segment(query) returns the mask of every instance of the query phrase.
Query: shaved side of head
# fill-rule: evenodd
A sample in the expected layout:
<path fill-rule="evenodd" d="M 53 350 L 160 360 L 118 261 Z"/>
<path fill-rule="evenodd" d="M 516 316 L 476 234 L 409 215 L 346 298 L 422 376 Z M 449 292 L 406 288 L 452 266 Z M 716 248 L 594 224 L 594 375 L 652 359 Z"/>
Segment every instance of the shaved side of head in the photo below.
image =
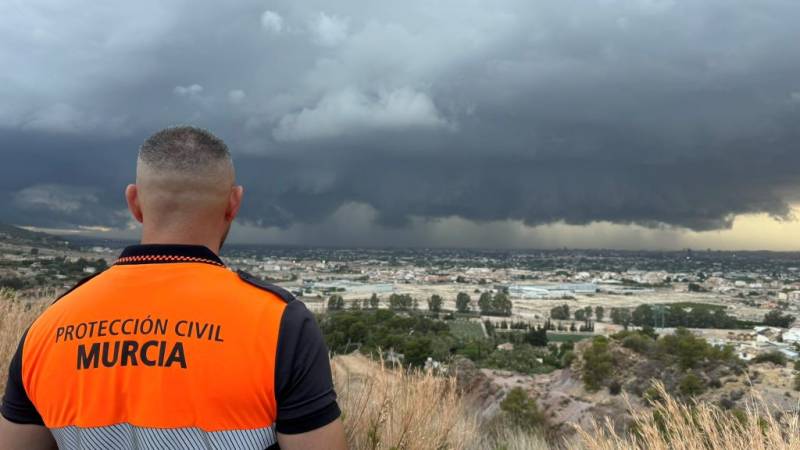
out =
<path fill-rule="evenodd" d="M 144 217 L 154 226 L 181 227 L 195 226 L 226 207 L 236 177 L 230 153 L 225 143 L 207 130 L 190 126 L 176 126 L 159 131 L 147 139 L 138 151 L 136 182 L 139 203 Z"/>

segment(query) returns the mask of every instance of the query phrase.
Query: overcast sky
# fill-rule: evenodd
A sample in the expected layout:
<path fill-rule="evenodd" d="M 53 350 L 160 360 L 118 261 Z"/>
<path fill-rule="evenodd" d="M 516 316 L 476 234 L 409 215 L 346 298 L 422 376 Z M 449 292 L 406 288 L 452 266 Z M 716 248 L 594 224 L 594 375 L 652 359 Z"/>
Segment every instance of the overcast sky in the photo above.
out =
<path fill-rule="evenodd" d="M 116 1 L 0 0 L 0 152 L 0 221 L 47 228 L 82 229 L 111 236 L 135 236 L 121 192 L 133 179 L 137 147 L 149 134 L 167 125 L 189 123 L 206 127 L 229 142 L 246 195 L 240 221 L 230 237 L 235 241 L 296 244 L 502 247 L 747 248 L 800 249 L 793 212 L 800 199 L 800 3 L 795 0 L 535 0 L 279 1 Z"/>

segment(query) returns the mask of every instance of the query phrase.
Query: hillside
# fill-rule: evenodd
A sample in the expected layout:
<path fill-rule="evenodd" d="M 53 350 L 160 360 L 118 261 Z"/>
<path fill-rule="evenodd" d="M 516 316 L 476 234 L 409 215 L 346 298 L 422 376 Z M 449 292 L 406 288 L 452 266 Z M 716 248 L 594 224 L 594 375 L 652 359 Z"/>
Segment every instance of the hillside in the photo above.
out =
<path fill-rule="evenodd" d="M 742 396 L 742 408 L 737 415 L 726 412 L 704 397 L 699 396 L 696 403 L 680 403 L 658 386 L 654 387 L 660 399 L 653 409 L 643 408 L 641 400 L 610 395 L 607 390 L 587 391 L 580 380 L 581 363 L 543 375 L 530 376 L 495 370 L 478 369 L 466 359 L 453 366 L 453 376 L 437 375 L 431 372 L 392 370 L 357 353 L 333 357 L 332 367 L 349 443 L 353 449 L 505 449 L 549 449 L 572 448 L 589 450 L 682 448 L 687 449 L 723 448 L 728 449 L 800 449 L 800 433 L 797 415 L 775 416 L 769 413 L 759 388 Z M 16 300 L 12 291 L 2 291 L 0 295 L 0 365 L 5 368 L 24 329 L 49 303 L 48 299 Z M 546 424 L 548 444 L 543 437 L 542 428 L 511 428 L 520 409 L 510 408 L 507 401 L 515 387 L 528 393 L 542 413 L 532 417 Z M 767 364 L 751 367 L 749 373 L 759 372 L 764 385 L 782 379 L 782 369 Z M 637 434 L 617 434 L 618 427 L 597 426 L 608 417 L 615 424 L 621 417 Z M 623 378 L 637 371 L 635 363 L 615 368 Z M 632 360 L 637 356 L 621 346 L 615 345 L 613 350 Z M 5 378 L 1 378 L 0 389 L 4 389 Z"/>
<path fill-rule="evenodd" d="M 617 396 L 612 399 L 602 393 L 587 393 L 569 370 L 558 371 L 536 379 L 500 371 L 482 370 L 460 375 L 453 379 L 417 372 L 410 374 L 388 370 L 358 353 L 333 357 L 334 376 L 344 411 L 349 441 L 354 449 L 453 449 L 554 450 L 561 449 L 614 450 L 721 449 L 740 450 L 751 449 L 776 450 L 800 448 L 800 423 L 796 415 L 775 416 L 768 413 L 768 403 L 756 392 L 746 397 L 749 402 L 740 414 L 732 414 L 705 400 L 683 403 L 668 394 L 663 385 L 655 384 L 655 390 L 662 399 L 651 409 L 632 404 L 633 400 Z M 539 404 L 546 412 L 548 422 L 574 431 L 568 435 L 550 436 L 546 441 L 540 431 L 509 428 L 507 419 L 486 422 L 487 415 L 503 414 L 498 406 L 509 390 L 531 381 L 530 390 L 542 400 Z M 634 433 L 623 433 L 604 421 L 618 413 L 624 415 Z"/>
<path fill-rule="evenodd" d="M 12 243 L 18 245 L 44 246 L 64 247 L 64 239 L 45 233 L 32 231 L 8 224 L 0 223 L 0 242 Z"/>

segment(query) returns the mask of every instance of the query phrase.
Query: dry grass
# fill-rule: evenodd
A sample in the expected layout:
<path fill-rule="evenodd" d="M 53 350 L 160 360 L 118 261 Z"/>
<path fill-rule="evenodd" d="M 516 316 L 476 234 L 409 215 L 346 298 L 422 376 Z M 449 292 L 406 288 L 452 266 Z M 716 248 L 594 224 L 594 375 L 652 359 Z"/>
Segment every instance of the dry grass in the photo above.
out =
<path fill-rule="evenodd" d="M 517 429 L 505 428 L 494 434 L 484 436 L 475 447 L 477 449 L 520 450 L 554 450 L 540 434 Z M 563 448 L 575 448 L 567 446 Z"/>
<path fill-rule="evenodd" d="M 578 429 L 581 446 L 587 450 L 610 450 L 615 449 L 646 450 L 702 450 L 719 449 L 742 450 L 767 450 L 800 449 L 800 424 L 797 414 L 786 414 L 779 418 L 772 416 L 762 398 L 752 398 L 746 410 L 738 417 L 709 403 L 687 404 L 679 402 L 667 394 L 662 385 L 656 385 L 662 400 L 653 411 L 634 414 L 636 432 L 623 436 L 616 434 L 610 424 L 596 424 L 589 430 Z"/>
<path fill-rule="evenodd" d="M 429 450 L 450 449 L 457 450 L 473 448 L 478 438 L 478 422 L 475 414 L 470 414 L 456 388 L 454 378 L 440 377 L 424 372 L 407 372 L 391 370 L 360 355 L 346 355 L 333 358 L 333 372 L 349 442 L 352 449 L 410 449 Z"/>
<path fill-rule="evenodd" d="M 0 375 L 0 393 L 5 391 L 6 378 L 5 374 L 10 360 L 17 348 L 20 339 L 23 333 L 33 321 L 51 302 L 43 299 L 29 300 L 18 299 L 14 291 L 4 289 L 0 289 Z"/>
<path fill-rule="evenodd" d="M 495 423 L 489 427 L 479 425 L 476 412 L 456 390 L 455 378 L 438 376 L 422 371 L 405 372 L 388 368 L 361 355 L 337 355 L 332 361 L 333 373 L 350 447 L 355 450 L 394 449 L 434 450 L 459 449 L 480 450 L 491 449 L 514 450 L 551 450 L 540 434 L 502 427 Z"/>
<path fill-rule="evenodd" d="M 388 369 L 362 356 L 347 355 L 334 357 L 332 367 L 350 447 L 357 450 L 368 449 L 460 450 L 485 449 L 520 450 L 548 450 L 548 444 L 536 435 L 510 430 L 488 433 L 482 430 L 475 413 L 456 390 L 454 379 L 421 372 L 407 373 Z M 634 414 L 637 434 L 617 435 L 609 423 L 597 424 L 587 429 L 577 429 L 577 439 L 562 446 L 569 449 L 600 450 L 628 449 L 633 450 L 698 450 L 719 449 L 742 450 L 800 450 L 800 418 L 795 414 L 776 418 L 770 415 L 763 401 L 753 398 L 744 414 L 737 417 L 710 404 L 684 405 L 665 393 L 661 387 L 662 401 L 654 411 Z M 49 300 L 19 300 L 13 292 L 0 290 L 0 374 L 0 390 L 5 388 L 5 370 L 23 332 L 42 310 L 50 304 Z"/>

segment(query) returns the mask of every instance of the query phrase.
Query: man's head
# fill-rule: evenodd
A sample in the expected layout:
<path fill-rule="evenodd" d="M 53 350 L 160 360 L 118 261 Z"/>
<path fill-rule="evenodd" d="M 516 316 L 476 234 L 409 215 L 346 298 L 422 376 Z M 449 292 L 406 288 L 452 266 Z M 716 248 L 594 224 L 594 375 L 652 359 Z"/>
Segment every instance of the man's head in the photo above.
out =
<path fill-rule="evenodd" d="M 242 187 L 235 185 L 235 172 L 229 151 L 224 142 L 206 130 L 189 126 L 178 126 L 164 129 L 149 137 L 140 148 L 137 163 L 136 184 L 128 185 L 125 193 L 129 208 L 135 219 L 143 224 L 143 242 L 156 243 L 175 243 L 204 244 L 216 252 L 220 248 L 240 206 L 243 192 Z"/>

